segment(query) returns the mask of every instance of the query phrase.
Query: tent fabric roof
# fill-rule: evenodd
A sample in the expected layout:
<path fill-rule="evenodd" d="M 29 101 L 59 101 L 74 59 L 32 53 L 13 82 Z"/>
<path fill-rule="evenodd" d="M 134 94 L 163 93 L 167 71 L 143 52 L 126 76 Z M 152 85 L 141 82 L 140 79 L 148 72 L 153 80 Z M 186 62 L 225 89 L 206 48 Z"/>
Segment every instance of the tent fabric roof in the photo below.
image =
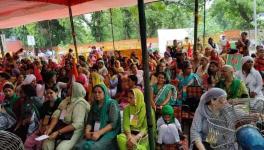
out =
<path fill-rule="evenodd" d="M 67 7 L 68 0 L 0 0 L 0 29 L 10 28 L 39 21 L 57 19 L 64 18 L 69 16 L 68 5 Z M 73 16 L 89 13 L 97 11 L 109 9 L 110 8 L 125 7 L 137 4 L 137 0 L 70 0 L 73 1 L 69 4 L 72 6 L 72 10 Z M 154 1 L 156 0 L 145 0 L 145 3 Z"/>

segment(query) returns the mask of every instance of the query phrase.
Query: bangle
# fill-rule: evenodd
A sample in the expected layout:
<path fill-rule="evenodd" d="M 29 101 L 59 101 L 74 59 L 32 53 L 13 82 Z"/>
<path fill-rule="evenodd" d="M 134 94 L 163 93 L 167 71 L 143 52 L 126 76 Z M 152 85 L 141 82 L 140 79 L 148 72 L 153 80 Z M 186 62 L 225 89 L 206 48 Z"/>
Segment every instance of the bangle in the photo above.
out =
<path fill-rule="evenodd" d="M 57 131 L 59 136 L 62 135 L 61 131 L 59 130 Z"/>

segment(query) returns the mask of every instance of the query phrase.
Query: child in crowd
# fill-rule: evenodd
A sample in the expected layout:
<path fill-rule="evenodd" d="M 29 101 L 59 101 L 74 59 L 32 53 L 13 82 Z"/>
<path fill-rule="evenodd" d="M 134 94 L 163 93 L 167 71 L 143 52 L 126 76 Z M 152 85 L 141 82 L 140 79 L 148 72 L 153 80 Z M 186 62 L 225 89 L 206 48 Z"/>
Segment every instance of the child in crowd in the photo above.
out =
<path fill-rule="evenodd" d="M 165 105 L 162 109 L 162 117 L 159 118 L 157 122 L 158 133 L 158 137 L 157 142 L 159 145 L 165 144 L 166 145 L 177 145 L 175 146 L 179 149 L 183 149 L 181 144 L 180 143 L 180 134 L 182 134 L 182 131 L 181 126 L 179 122 L 174 116 L 174 111 L 173 107 L 169 105 Z"/>

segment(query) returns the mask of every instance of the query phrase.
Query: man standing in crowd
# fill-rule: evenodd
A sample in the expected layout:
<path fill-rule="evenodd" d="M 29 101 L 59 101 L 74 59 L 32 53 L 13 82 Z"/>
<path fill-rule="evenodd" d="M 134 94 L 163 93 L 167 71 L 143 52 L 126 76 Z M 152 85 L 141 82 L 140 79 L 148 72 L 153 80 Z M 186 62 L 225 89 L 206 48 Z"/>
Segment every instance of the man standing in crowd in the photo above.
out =
<path fill-rule="evenodd" d="M 242 32 L 241 34 L 241 38 L 237 41 L 236 46 L 237 44 L 237 48 L 242 55 L 243 53 L 243 56 L 247 56 L 249 55 L 249 51 L 250 41 L 247 37 L 248 34 L 246 32 Z"/>

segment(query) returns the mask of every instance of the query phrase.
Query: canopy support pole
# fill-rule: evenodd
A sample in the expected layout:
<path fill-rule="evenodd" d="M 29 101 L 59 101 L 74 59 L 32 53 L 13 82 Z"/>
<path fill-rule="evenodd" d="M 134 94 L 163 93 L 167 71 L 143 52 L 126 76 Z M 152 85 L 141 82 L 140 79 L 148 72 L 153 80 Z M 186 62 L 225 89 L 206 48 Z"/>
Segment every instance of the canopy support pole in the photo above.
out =
<path fill-rule="evenodd" d="M 3 59 L 4 56 L 4 49 L 1 36 L 0 36 L 0 47 L 2 56 Z M 0 35 L 2 34 L 2 31 L 0 29 Z"/>
<path fill-rule="evenodd" d="M 152 111 L 151 107 L 150 98 L 150 89 L 149 73 L 148 54 L 147 50 L 146 31 L 146 24 L 145 15 L 144 4 L 144 0 L 138 0 L 138 4 L 139 22 L 140 31 L 141 43 L 142 55 L 143 61 L 144 79 L 144 99 L 146 106 L 146 110 L 148 129 L 148 136 L 149 140 L 150 150 L 154 150 L 154 140 L 153 127 L 151 111 Z"/>
<path fill-rule="evenodd" d="M 110 18 L 111 30 L 112 34 L 111 32 L 112 36 L 112 39 L 113 49 L 116 50 L 115 45 L 114 31 L 113 26 L 113 22 L 112 13 L 112 9 L 110 8 L 109 10 L 110 14 Z"/>
<path fill-rule="evenodd" d="M 76 35 L 74 27 L 73 19 L 72 10 L 70 4 L 68 6 L 69 12 L 70 22 L 71 24 L 72 36 L 74 44 L 75 51 L 76 55 L 76 59 L 78 60 L 78 52 L 77 48 Z"/>
<path fill-rule="evenodd" d="M 203 18 L 204 16 L 203 21 L 203 46 L 205 49 L 205 40 L 206 36 L 205 38 L 206 34 L 206 0 L 204 0 L 204 14 Z"/>
<path fill-rule="evenodd" d="M 257 33 L 257 14 L 256 10 L 257 8 L 257 4 L 256 0 L 254 0 L 253 4 L 254 14 L 254 26 L 255 30 L 254 28 L 255 36 L 254 34 L 255 38 L 254 36 L 255 40 L 255 47 L 256 47 L 258 43 L 258 38 L 257 40 L 258 36 L 257 38 L 258 34 Z"/>
<path fill-rule="evenodd" d="M 197 49 L 197 39 L 198 25 L 198 0 L 195 0 L 195 4 L 194 17 L 194 42 L 193 51 L 196 51 Z"/>

